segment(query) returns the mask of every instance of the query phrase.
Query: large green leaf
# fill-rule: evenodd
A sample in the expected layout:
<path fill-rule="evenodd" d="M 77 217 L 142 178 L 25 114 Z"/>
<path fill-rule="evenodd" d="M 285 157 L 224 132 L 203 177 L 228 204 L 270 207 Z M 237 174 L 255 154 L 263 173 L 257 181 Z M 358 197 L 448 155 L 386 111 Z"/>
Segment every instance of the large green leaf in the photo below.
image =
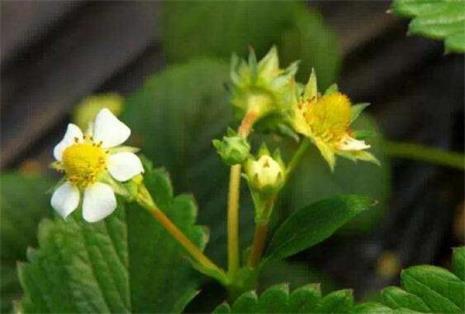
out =
<path fill-rule="evenodd" d="M 281 224 L 276 231 L 273 236 L 267 252 L 267 259 L 281 259 L 297 253 L 314 245 L 326 239 L 349 220 L 370 207 L 373 201 L 366 197 L 351 195 L 347 196 L 340 196 L 317 202 L 294 212 L 290 217 Z"/>
<path fill-rule="evenodd" d="M 403 287 L 406 291 L 420 296 L 423 300 L 433 312 L 457 313 L 465 311 L 465 283 L 453 274 L 442 268 L 434 266 L 424 265 L 426 266 L 417 266 L 411 267 L 402 272 L 401 277 Z"/>
<path fill-rule="evenodd" d="M 165 3 L 162 15 L 163 27 L 162 31 L 163 45 L 169 62 L 185 61 L 193 57 L 203 56 L 218 57 L 228 60 L 234 52 L 244 57 L 250 47 L 254 47 L 258 56 L 263 56 L 273 45 L 277 45 L 279 50 L 283 52 L 283 63 L 288 64 L 296 60 L 302 60 L 302 66 L 298 76 L 303 80 L 307 79 L 312 67 L 317 69 L 321 87 L 326 87 L 335 80 L 339 69 L 340 58 L 338 42 L 333 32 L 328 29 L 318 13 L 306 7 L 302 1 L 171 1 Z"/>
<path fill-rule="evenodd" d="M 16 268 L 16 262 L 25 258 L 26 248 L 30 245 L 35 245 L 37 242 L 36 238 L 37 226 L 40 219 L 48 215 L 49 196 L 45 192 L 52 186 L 51 182 L 47 178 L 36 175 L 27 175 L 14 172 L 0 175 L 0 249 L 1 261 L 0 270 L 1 274 L 0 297 L 0 312 L 4 313 L 10 311 L 13 300 L 19 299 L 21 291 L 17 277 Z"/>
<path fill-rule="evenodd" d="M 409 33 L 423 36 L 435 39 L 443 39 L 445 43 L 445 47 L 446 51 L 465 53 L 465 1 L 461 0 L 395 0 L 392 5 L 393 12 L 401 16 L 414 18 L 409 25 Z"/>
<path fill-rule="evenodd" d="M 409 267 L 402 271 L 401 278 L 402 288 L 394 287 L 387 287 L 381 293 L 381 300 L 386 306 L 404 313 L 410 311 L 425 313 L 463 313 L 465 310 L 465 281 L 445 269 L 435 266 L 425 265 Z M 453 269 L 460 277 L 460 269 L 465 268 L 465 260 L 461 255 L 465 251 L 465 247 L 454 249 L 453 260 Z"/>
<path fill-rule="evenodd" d="M 93 224 L 86 223 L 81 217 L 80 210 L 67 219 L 44 220 L 39 227 L 39 250 L 28 250 L 28 262 L 20 265 L 19 270 L 20 278 L 24 291 L 21 307 L 25 312 L 56 313 L 71 312 L 75 313 L 136 312 L 181 312 L 187 303 L 196 293 L 199 283 L 199 279 L 189 263 L 184 251 L 169 235 L 145 210 L 134 204 L 126 204 L 119 199 L 116 212 L 103 221 Z M 195 226 L 196 208 L 190 196 L 181 195 L 174 198 L 167 174 L 162 170 L 154 170 L 149 167 L 146 171 L 144 181 L 161 208 L 194 242 L 203 247 L 206 241 L 204 230 L 200 226 Z"/>

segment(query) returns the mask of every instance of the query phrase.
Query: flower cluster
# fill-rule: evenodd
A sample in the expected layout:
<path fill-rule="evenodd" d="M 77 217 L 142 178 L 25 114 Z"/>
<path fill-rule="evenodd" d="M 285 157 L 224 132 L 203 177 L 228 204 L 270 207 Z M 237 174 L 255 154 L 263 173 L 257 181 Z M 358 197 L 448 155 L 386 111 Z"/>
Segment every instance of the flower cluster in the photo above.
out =
<path fill-rule="evenodd" d="M 95 222 L 104 218 L 113 212 L 116 207 L 116 199 L 114 190 L 117 189 L 118 182 L 128 181 L 143 172 L 143 167 L 139 158 L 134 154 L 135 148 L 121 146 L 130 136 L 130 129 L 113 115 L 108 109 L 102 109 L 96 116 L 88 131 L 84 135 L 79 127 L 70 123 L 62 141 L 55 146 L 53 154 L 56 161 L 53 165 L 54 168 L 64 173 L 64 181 L 54 192 L 51 200 L 51 204 L 61 216 L 65 218 L 79 206 L 82 192 L 83 196 L 82 206 L 84 219 L 89 222 Z"/>

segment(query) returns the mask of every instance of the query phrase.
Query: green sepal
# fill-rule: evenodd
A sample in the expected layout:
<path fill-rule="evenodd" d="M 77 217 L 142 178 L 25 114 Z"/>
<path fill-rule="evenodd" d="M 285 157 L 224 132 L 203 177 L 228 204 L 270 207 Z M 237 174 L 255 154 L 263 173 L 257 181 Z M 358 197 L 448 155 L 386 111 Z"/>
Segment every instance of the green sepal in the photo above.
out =
<path fill-rule="evenodd" d="M 241 164 L 249 157 L 250 151 L 250 145 L 246 139 L 238 134 L 230 128 L 227 130 L 227 135 L 222 138 L 222 140 L 218 140 L 216 139 L 212 141 L 213 145 L 222 159 L 225 164 L 230 165 Z"/>

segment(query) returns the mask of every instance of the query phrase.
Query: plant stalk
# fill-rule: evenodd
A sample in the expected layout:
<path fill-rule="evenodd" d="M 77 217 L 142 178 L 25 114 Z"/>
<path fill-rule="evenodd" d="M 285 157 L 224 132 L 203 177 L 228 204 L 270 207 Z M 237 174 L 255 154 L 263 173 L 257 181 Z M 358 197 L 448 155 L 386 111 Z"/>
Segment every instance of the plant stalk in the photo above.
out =
<path fill-rule="evenodd" d="M 230 169 L 230 174 L 228 198 L 227 213 L 228 251 L 228 274 L 232 277 L 238 270 L 240 266 L 239 259 L 240 261 L 239 246 L 239 210 L 241 165 L 233 165 Z M 251 131 L 253 125 L 258 117 L 256 111 L 248 111 L 244 117 L 238 129 L 238 134 L 246 139 Z"/>
<path fill-rule="evenodd" d="M 425 146 L 417 144 L 391 141 L 385 141 L 385 145 L 388 155 L 395 157 L 411 159 L 449 167 L 461 170 L 465 170 L 465 155 L 460 153 L 447 151 L 440 149 Z"/>
<path fill-rule="evenodd" d="M 249 257 L 247 263 L 249 267 L 255 268 L 259 263 L 262 257 L 266 244 L 269 226 L 270 217 L 276 200 L 276 195 L 273 195 L 266 201 L 261 215 L 262 219 L 257 221 L 253 240 Z"/>
<path fill-rule="evenodd" d="M 141 191 L 137 196 L 136 201 L 142 206 L 147 209 L 150 213 L 165 229 L 192 257 L 199 265 L 210 273 L 215 274 L 215 278 L 219 280 L 225 285 L 228 281 L 225 272 L 206 256 L 199 247 L 190 240 L 170 219 L 170 218 L 155 205 L 152 198 L 146 188 L 142 185 Z"/>

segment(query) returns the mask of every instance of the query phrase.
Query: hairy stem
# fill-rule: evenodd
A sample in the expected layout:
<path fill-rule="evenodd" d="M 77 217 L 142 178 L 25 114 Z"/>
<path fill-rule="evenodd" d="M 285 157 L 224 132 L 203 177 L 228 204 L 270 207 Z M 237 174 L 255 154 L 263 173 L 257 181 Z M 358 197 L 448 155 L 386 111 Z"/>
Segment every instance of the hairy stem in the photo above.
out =
<path fill-rule="evenodd" d="M 147 209 L 150 213 L 165 229 L 192 257 L 206 272 L 206 274 L 213 276 L 218 280 L 224 284 L 228 283 L 227 277 L 224 271 L 206 256 L 199 247 L 195 244 L 171 221 L 169 217 L 156 206 L 152 198 L 146 188 L 142 186 L 141 193 L 137 196 L 136 200 L 140 205 Z"/>
<path fill-rule="evenodd" d="M 425 146 L 417 144 L 390 141 L 386 141 L 385 143 L 386 150 L 389 155 L 395 157 L 411 159 L 449 167 L 461 170 L 465 170 L 465 155 L 460 153 L 447 151 L 440 149 Z"/>
<path fill-rule="evenodd" d="M 228 251 L 228 274 L 233 277 L 240 265 L 239 260 L 240 260 L 239 247 L 239 211 L 240 191 L 240 187 L 241 165 L 232 165 L 230 171 L 229 189 L 228 198 L 227 213 Z M 251 131 L 253 125 L 257 118 L 256 112 L 250 110 L 244 117 L 238 130 L 239 135 L 245 138 L 247 138 Z"/>
<path fill-rule="evenodd" d="M 266 242 L 268 232 L 269 224 L 268 222 L 264 223 L 260 223 L 256 225 L 255 230 L 252 246 L 248 261 L 248 266 L 255 268 L 259 263 L 263 254 Z"/>
<path fill-rule="evenodd" d="M 253 240 L 249 257 L 247 262 L 249 266 L 253 268 L 258 265 L 262 257 L 266 244 L 269 226 L 269 222 L 272 211 L 275 203 L 276 195 L 274 195 L 267 200 L 264 204 L 261 214 L 262 219 L 257 222 L 256 226 Z"/>

